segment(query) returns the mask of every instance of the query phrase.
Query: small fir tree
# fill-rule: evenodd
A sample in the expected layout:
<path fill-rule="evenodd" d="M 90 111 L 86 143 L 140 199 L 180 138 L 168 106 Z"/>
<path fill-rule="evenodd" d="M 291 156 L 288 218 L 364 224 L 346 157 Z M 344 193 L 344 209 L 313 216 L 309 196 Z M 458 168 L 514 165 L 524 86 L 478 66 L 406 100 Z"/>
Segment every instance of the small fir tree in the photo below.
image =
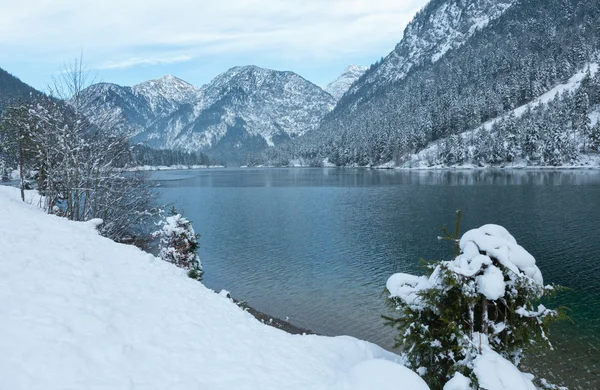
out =
<path fill-rule="evenodd" d="M 153 237 L 159 239 L 159 257 L 168 262 L 172 263 L 181 268 L 188 270 L 188 276 L 193 279 L 202 280 L 203 271 L 200 259 L 197 253 L 199 246 L 198 238 L 201 236 L 195 232 L 191 222 L 173 208 L 172 207 L 170 216 L 166 217 L 163 221 L 159 222 L 161 229 L 152 234 Z"/>
<path fill-rule="evenodd" d="M 462 375 L 469 378 L 474 389 L 478 389 L 478 379 L 474 369 L 478 358 L 486 354 L 496 354 L 518 366 L 525 347 L 538 341 L 544 341 L 552 348 L 547 337 L 549 324 L 564 315 L 562 310 L 552 310 L 539 303 L 542 297 L 554 294 L 557 290 L 554 286 L 544 286 L 542 276 L 535 263 L 535 259 L 502 227 L 495 225 L 486 225 L 468 232 L 459 240 L 460 211 L 455 234 L 451 235 L 444 227 L 445 236 L 441 238 L 455 243 L 455 259 L 427 264 L 430 275 L 421 277 L 400 273 L 391 276 L 387 283 L 388 305 L 400 315 L 396 317 L 383 316 L 387 324 L 397 328 L 396 347 L 402 347 L 408 366 L 419 373 L 433 390 L 442 389 L 453 377 Z"/>

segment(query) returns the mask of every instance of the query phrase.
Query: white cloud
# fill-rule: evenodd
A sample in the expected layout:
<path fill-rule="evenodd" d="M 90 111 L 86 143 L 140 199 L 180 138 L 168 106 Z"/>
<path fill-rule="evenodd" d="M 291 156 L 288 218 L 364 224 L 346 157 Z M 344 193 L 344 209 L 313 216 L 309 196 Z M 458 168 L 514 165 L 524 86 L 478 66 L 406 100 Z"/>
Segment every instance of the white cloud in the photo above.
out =
<path fill-rule="evenodd" d="M 193 57 L 186 55 L 178 55 L 180 56 L 168 57 L 134 57 L 119 61 L 107 61 L 98 65 L 96 68 L 99 69 L 119 69 L 128 68 L 139 65 L 148 65 L 169 64 L 188 61 L 192 59 Z"/>
<path fill-rule="evenodd" d="M 0 62 L 15 57 L 39 59 L 56 62 L 84 50 L 87 59 L 97 68 L 121 68 L 144 64 L 157 64 L 187 61 L 195 57 L 233 52 L 252 54 L 262 53 L 301 60 L 325 60 L 384 46 L 389 49 L 400 40 L 404 26 L 426 1 L 422 0 L 203 0 L 99 0 L 91 2 L 76 0 L 34 0 L 23 2 L 0 0 Z"/>

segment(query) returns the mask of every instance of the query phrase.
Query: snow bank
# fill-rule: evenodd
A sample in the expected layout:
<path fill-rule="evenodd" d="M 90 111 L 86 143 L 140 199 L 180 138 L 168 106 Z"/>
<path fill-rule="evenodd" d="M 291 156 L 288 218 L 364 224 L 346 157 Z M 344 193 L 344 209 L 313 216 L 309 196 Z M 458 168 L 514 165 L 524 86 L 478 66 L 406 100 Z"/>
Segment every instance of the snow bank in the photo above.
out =
<path fill-rule="evenodd" d="M 185 275 L 185 271 L 130 246 L 118 244 L 99 236 L 92 228 L 96 221 L 89 224 L 75 223 L 50 215 L 19 201 L 18 189 L 0 186 L 0 352 L 0 387 L 13 390 L 26 389 L 283 389 L 391 389 L 424 390 L 429 388 L 417 375 L 399 364 L 399 357 L 370 343 L 349 337 L 297 336 L 262 324 L 234 304 L 225 296 L 217 294 Z"/>

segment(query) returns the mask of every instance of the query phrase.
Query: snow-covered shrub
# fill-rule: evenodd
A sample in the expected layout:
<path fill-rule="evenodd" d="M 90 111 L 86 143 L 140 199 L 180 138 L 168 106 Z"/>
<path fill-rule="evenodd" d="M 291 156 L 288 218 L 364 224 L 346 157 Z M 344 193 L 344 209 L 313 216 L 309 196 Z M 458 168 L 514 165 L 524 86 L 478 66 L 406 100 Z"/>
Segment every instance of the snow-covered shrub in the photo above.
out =
<path fill-rule="evenodd" d="M 171 214 L 158 224 L 162 227 L 151 235 L 159 240 L 159 257 L 168 262 L 172 263 L 181 268 L 188 270 L 188 276 L 193 279 L 201 280 L 203 272 L 199 256 L 197 254 L 199 234 L 195 233 L 192 223 L 181 214 L 172 209 Z"/>
<path fill-rule="evenodd" d="M 549 323 L 561 316 L 560 311 L 548 309 L 539 302 L 543 296 L 556 292 L 553 286 L 544 286 L 542 275 L 536 264 L 534 257 L 518 244 L 505 228 L 497 225 L 486 225 L 469 231 L 458 240 L 459 230 L 457 223 L 457 232 L 453 237 L 445 229 L 446 239 L 454 241 L 456 251 L 454 260 L 437 262 L 426 265 L 430 272 L 429 276 L 415 276 L 402 273 L 394 274 L 388 279 L 386 287 L 389 293 L 388 304 L 400 314 L 395 317 L 384 316 L 388 324 L 397 328 L 396 347 L 401 347 L 411 368 L 421 374 L 432 389 L 468 389 L 472 387 L 457 387 L 458 383 L 466 383 L 462 378 L 468 378 L 475 389 L 483 382 L 492 379 L 480 377 L 479 372 L 487 372 L 487 366 L 494 363 L 505 368 L 514 364 L 514 371 L 520 373 L 517 369 L 525 346 L 543 340 L 552 348 L 547 337 Z M 534 389 L 530 379 L 526 376 L 514 379 L 522 385 L 510 389 Z M 483 364 L 484 369 L 478 369 Z"/>

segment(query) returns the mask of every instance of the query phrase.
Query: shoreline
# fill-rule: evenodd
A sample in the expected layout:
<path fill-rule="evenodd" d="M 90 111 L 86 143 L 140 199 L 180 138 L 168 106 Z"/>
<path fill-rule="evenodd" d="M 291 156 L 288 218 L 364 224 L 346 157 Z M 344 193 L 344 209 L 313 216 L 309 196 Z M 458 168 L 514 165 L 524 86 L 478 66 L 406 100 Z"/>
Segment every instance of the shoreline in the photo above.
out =
<path fill-rule="evenodd" d="M 247 304 L 246 302 L 237 300 L 237 299 L 231 297 L 230 299 L 239 307 L 250 314 L 263 324 L 285 331 L 287 333 L 297 335 L 317 335 L 319 334 L 310 330 L 299 327 L 292 324 L 288 321 L 275 317 L 269 315 L 263 312 L 257 310 Z"/>
<path fill-rule="evenodd" d="M 434 171 L 512 171 L 510 170 L 520 171 L 600 171 L 600 161 L 598 165 L 572 165 L 550 166 L 522 165 L 495 165 L 481 166 L 469 165 L 447 166 L 440 165 L 434 166 L 415 166 L 411 167 L 401 166 L 388 166 L 384 165 L 374 166 L 325 166 L 317 167 L 305 165 L 271 166 L 269 165 L 228 167 L 236 169 L 289 169 L 293 168 L 306 169 L 362 169 L 392 171 L 425 171 L 429 172 Z"/>

